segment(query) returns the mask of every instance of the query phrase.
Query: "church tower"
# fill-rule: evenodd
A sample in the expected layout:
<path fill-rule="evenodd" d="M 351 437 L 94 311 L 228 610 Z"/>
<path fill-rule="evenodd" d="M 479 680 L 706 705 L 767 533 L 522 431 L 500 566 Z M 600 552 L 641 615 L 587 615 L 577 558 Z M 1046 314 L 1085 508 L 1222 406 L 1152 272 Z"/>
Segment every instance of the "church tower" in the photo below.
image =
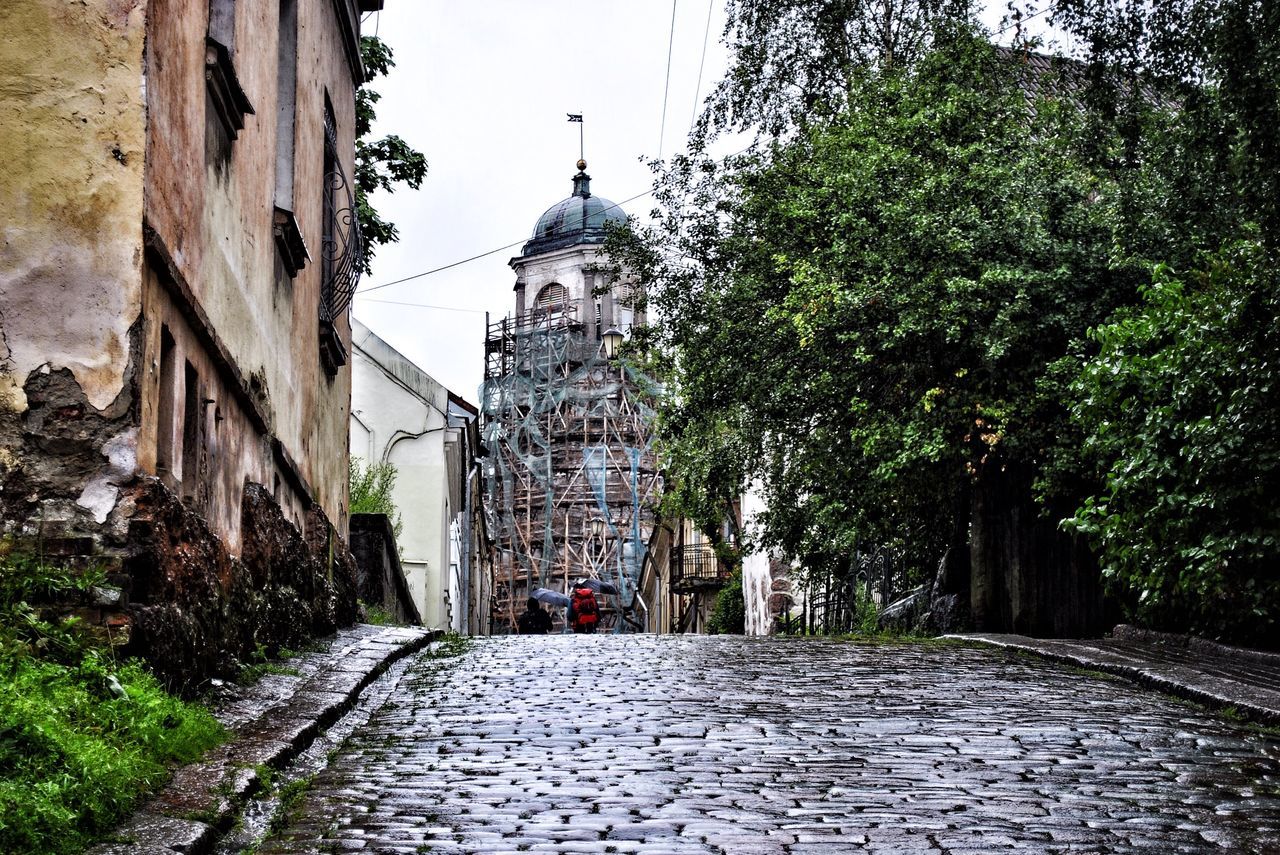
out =
<path fill-rule="evenodd" d="M 496 546 L 494 632 L 510 631 L 531 592 L 539 587 L 566 593 L 572 580 L 598 579 L 607 593 L 600 597 L 604 630 L 622 631 L 642 625 L 629 617 L 645 607 L 636 589 L 662 488 L 652 445 L 654 383 L 616 349 L 644 319 L 642 286 L 633 276 L 614 276 L 602 251 L 608 223 L 623 224 L 627 218 L 619 206 L 591 192 L 585 161 L 578 160 L 572 195 L 549 208 L 537 221 L 531 237 L 510 264 L 516 274 L 514 313 L 487 326 L 485 378 L 481 393 L 486 461 L 488 517 Z"/>

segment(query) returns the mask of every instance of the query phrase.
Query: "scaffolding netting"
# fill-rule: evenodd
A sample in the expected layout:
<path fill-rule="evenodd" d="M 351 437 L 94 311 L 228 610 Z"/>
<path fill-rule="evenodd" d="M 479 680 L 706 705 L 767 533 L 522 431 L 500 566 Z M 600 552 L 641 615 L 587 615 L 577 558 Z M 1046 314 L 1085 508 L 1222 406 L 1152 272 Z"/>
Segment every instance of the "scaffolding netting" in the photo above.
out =
<path fill-rule="evenodd" d="M 495 632 L 509 631 L 530 592 L 540 587 L 565 592 L 574 579 L 594 578 L 613 583 L 620 594 L 601 599 L 603 628 L 625 632 L 641 573 L 662 485 L 651 440 L 657 384 L 625 360 L 604 358 L 596 324 L 580 324 L 571 310 L 546 308 L 488 325 L 485 378 L 480 390 L 489 524 L 495 545 Z"/>

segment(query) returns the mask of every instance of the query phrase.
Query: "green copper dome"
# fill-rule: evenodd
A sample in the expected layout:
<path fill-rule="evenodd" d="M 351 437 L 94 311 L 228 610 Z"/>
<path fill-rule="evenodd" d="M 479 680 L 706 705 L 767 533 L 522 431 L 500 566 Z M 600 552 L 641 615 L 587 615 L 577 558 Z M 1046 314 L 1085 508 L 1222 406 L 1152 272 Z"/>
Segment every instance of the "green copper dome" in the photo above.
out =
<path fill-rule="evenodd" d="M 627 218 L 622 209 L 612 201 L 590 194 L 590 178 L 585 172 L 585 161 L 578 161 L 579 171 L 573 178 L 573 195 L 549 208 L 538 220 L 531 238 L 522 249 L 522 256 L 529 256 L 581 244 L 600 244 L 605 241 L 606 222 L 625 223 Z"/>

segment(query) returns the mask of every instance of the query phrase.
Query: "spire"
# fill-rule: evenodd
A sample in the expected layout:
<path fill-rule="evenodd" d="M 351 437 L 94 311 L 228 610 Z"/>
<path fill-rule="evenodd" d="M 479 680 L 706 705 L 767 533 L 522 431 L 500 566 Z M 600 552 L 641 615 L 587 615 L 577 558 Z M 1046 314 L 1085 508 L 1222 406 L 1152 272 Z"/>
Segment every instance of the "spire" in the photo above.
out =
<path fill-rule="evenodd" d="M 590 176 L 585 173 L 585 169 L 587 165 L 585 160 L 581 159 L 576 164 L 579 171 L 573 178 L 573 191 L 572 195 L 586 198 L 591 196 L 590 187 Z"/>

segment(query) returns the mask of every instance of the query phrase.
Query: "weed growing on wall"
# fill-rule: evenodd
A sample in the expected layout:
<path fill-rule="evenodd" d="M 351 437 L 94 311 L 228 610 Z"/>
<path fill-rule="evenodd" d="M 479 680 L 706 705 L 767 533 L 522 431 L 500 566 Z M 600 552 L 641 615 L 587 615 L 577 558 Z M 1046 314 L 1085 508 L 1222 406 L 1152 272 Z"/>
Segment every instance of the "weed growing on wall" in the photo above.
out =
<path fill-rule="evenodd" d="M 398 473 L 394 465 L 389 463 L 365 463 L 356 457 L 350 457 L 349 462 L 350 513 L 385 514 L 391 522 L 397 540 L 403 530 L 403 524 L 393 499 L 392 494 Z"/>

